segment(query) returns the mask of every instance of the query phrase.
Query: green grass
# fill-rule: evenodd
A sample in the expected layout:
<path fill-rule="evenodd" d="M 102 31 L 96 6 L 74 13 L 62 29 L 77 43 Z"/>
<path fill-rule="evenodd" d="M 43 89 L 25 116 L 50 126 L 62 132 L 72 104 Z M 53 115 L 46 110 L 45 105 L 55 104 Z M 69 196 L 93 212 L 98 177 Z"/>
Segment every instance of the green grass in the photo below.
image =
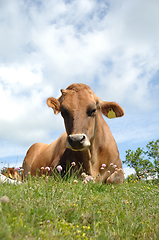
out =
<path fill-rule="evenodd" d="M 10 198 L 10 203 L 1 203 L 0 210 L 0 239 L 8 240 L 13 239 L 66 239 L 101 239 L 133 239 L 159 239 L 159 186 L 157 182 L 125 182 L 121 185 L 105 185 L 105 184 L 89 182 L 85 185 L 79 179 L 77 185 L 73 182 L 75 178 L 73 177 L 63 180 L 60 178 L 54 179 L 49 177 L 47 182 L 44 176 L 43 178 L 31 178 L 20 185 L 0 184 L 0 199 L 4 194 Z"/>

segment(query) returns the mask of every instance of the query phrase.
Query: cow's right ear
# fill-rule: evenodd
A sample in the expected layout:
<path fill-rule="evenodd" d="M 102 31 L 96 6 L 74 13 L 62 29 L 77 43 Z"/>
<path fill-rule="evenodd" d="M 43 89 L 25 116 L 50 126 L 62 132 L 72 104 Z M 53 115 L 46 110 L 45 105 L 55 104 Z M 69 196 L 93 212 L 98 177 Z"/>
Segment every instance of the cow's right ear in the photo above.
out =
<path fill-rule="evenodd" d="M 47 99 L 47 105 L 53 109 L 55 114 L 58 114 L 60 111 L 60 104 L 58 100 L 58 99 L 51 97 Z"/>

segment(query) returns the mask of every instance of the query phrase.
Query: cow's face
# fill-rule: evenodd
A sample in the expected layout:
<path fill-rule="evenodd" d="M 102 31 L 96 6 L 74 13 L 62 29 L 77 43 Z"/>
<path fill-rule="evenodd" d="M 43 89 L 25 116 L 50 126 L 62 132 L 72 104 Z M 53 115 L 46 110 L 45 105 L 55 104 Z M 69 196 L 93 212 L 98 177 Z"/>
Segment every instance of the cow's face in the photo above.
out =
<path fill-rule="evenodd" d="M 75 151 L 81 151 L 87 148 L 89 148 L 92 142 L 95 135 L 96 130 L 97 118 L 98 111 L 101 110 L 104 115 L 108 116 L 109 112 L 111 108 L 116 115 L 117 116 L 122 116 L 124 113 L 121 107 L 115 103 L 110 103 L 101 101 L 93 92 L 87 85 L 81 84 L 72 84 L 65 90 L 61 90 L 62 94 L 61 98 L 56 99 L 51 97 L 47 99 L 47 103 L 49 107 L 52 107 L 55 113 L 61 112 L 61 114 L 64 119 L 65 126 L 68 137 L 67 138 L 67 145 L 66 147 L 71 149 Z"/>
<path fill-rule="evenodd" d="M 61 103 L 60 108 L 61 114 L 64 119 L 66 131 L 68 135 L 67 142 L 67 148 L 71 148 L 73 150 L 82 150 L 90 146 L 95 133 L 96 119 L 97 108 L 95 100 L 92 93 L 86 89 L 83 89 L 83 91 L 79 91 L 67 90 L 62 91 L 63 99 Z"/>

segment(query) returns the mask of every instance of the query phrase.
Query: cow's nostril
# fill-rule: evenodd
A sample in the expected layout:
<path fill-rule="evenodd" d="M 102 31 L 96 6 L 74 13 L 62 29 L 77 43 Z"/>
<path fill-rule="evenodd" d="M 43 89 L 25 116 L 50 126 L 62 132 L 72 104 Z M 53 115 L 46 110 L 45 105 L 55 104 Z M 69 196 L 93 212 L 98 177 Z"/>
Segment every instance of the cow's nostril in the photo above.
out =
<path fill-rule="evenodd" d="M 69 136 L 68 135 L 68 140 L 71 145 L 71 142 L 73 142 L 72 138 Z"/>
<path fill-rule="evenodd" d="M 80 142 L 83 142 L 85 140 L 86 136 L 84 134 L 82 137 L 81 135 L 81 138 Z"/>

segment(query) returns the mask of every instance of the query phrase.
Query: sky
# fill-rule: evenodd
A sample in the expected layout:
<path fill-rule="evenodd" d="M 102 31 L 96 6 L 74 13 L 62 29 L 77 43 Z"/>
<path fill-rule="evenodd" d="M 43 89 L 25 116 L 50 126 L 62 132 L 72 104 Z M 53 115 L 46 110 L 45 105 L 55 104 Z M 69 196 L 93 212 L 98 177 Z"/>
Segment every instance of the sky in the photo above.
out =
<path fill-rule="evenodd" d="M 117 102 L 124 109 L 125 114 L 122 118 L 110 119 L 104 118 L 108 124 L 117 143 L 122 161 L 125 159 L 125 151 L 129 149 L 135 150 L 139 147 L 145 147 L 148 142 L 159 138 L 159 19 L 159 0 L 153 0 L 110 0 L 49 0 L 45 1 L 35 0 L 0 0 L 0 7 L 0 168 L 6 166 L 21 166 L 25 155 L 29 147 L 36 142 L 51 143 L 60 136 L 65 129 L 62 117 L 54 114 L 52 110 L 46 106 L 46 99 L 51 96 L 59 97 L 61 88 L 66 89 L 71 83 L 85 83 L 103 100 Z M 123 164 L 126 174 L 130 174 L 132 170 Z"/>

